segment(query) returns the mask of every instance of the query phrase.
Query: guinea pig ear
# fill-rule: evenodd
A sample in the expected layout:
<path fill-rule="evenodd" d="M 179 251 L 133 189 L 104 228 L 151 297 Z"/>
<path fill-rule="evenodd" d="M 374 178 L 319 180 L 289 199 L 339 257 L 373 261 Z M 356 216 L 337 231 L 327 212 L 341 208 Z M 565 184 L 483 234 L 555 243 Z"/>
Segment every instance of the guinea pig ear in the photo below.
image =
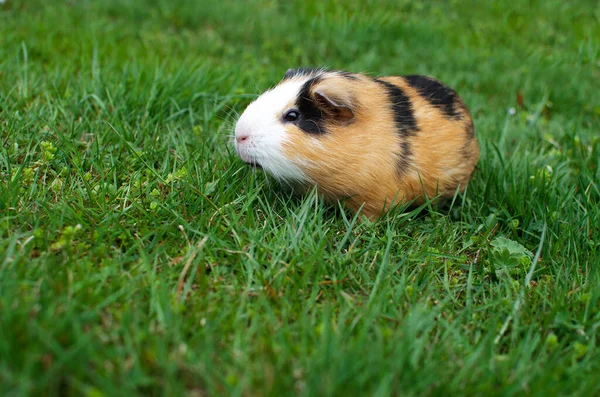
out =
<path fill-rule="evenodd" d="M 343 124 L 349 124 L 354 118 L 354 112 L 349 106 L 342 104 L 331 98 L 322 90 L 314 90 L 314 96 L 315 104 L 323 111 L 329 115 L 335 118 L 335 120 Z"/>

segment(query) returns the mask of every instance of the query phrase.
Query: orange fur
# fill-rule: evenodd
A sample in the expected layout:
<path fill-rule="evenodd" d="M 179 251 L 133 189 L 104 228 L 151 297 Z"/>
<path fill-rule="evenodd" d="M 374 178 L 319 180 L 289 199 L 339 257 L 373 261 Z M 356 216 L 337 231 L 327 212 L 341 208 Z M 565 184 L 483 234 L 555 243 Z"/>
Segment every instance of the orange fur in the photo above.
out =
<path fill-rule="evenodd" d="M 310 90 L 323 91 L 353 108 L 355 117 L 349 125 L 337 125 L 332 122 L 326 125 L 327 133 L 320 135 L 310 135 L 296 127 L 289 127 L 287 131 L 292 139 L 283 147 L 287 157 L 300 166 L 317 186 L 319 191 L 329 200 L 346 199 L 345 204 L 356 212 L 363 204 L 362 213 L 370 217 L 376 217 L 393 205 L 410 201 L 421 204 L 427 198 L 452 196 L 458 188 L 461 192 L 466 187 L 479 156 L 479 149 L 476 139 L 469 137 L 468 131 L 473 128 L 469 111 L 462 101 L 457 101 L 460 117 L 451 120 L 407 83 L 403 77 L 385 77 L 379 79 L 398 86 L 410 100 L 418 129 L 414 136 L 402 137 L 397 132 L 393 111 L 384 87 L 369 77 L 357 74 L 355 81 L 330 72 Z M 411 147 L 410 161 L 401 173 L 397 167 L 401 144 L 406 139 Z"/>

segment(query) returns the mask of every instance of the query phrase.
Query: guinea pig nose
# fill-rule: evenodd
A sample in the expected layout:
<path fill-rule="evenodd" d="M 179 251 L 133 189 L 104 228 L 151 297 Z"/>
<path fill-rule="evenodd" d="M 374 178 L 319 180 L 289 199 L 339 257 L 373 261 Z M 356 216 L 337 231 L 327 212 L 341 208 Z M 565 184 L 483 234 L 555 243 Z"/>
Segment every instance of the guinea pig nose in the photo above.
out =
<path fill-rule="evenodd" d="M 236 141 L 239 143 L 241 143 L 245 141 L 249 138 L 249 135 L 245 134 L 237 136 L 236 137 Z"/>

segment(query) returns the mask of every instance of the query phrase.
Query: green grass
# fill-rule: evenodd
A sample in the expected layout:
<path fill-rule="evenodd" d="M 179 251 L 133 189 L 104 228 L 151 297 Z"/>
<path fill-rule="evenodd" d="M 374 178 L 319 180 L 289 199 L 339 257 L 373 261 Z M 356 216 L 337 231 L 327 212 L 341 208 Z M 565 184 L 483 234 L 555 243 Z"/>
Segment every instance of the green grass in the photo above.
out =
<path fill-rule="evenodd" d="M 0 395 L 305 395 L 591 395 L 600 393 L 600 171 L 600 11 L 596 1 L 498 1 L 494 2 L 334 1 L 72 1 L 8 0 L 0 6 Z M 483 154 L 471 184 L 449 209 L 393 211 L 375 223 L 362 220 L 311 195 L 297 199 L 280 190 L 273 180 L 242 165 L 228 143 L 235 117 L 256 94 L 279 81 L 288 66 L 325 66 L 375 74 L 432 74 L 457 89 L 471 108 Z"/>

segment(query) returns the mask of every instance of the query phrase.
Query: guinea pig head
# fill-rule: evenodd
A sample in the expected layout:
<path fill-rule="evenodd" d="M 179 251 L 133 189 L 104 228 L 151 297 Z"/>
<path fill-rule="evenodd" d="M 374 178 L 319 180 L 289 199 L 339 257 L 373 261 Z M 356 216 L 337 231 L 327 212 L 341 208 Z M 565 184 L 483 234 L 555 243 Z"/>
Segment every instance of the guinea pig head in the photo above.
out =
<path fill-rule="evenodd" d="M 289 70 L 282 81 L 274 88 L 264 93 L 249 105 L 241 115 L 235 127 L 235 148 L 241 159 L 250 165 L 259 166 L 280 181 L 295 183 L 308 183 L 313 184 L 318 182 L 311 171 L 321 166 L 325 141 L 329 139 L 332 128 L 342 128 L 351 124 L 355 121 L 354 103 L 352 91 L 339 75 L 316 70 L 300 70 Z"/>

